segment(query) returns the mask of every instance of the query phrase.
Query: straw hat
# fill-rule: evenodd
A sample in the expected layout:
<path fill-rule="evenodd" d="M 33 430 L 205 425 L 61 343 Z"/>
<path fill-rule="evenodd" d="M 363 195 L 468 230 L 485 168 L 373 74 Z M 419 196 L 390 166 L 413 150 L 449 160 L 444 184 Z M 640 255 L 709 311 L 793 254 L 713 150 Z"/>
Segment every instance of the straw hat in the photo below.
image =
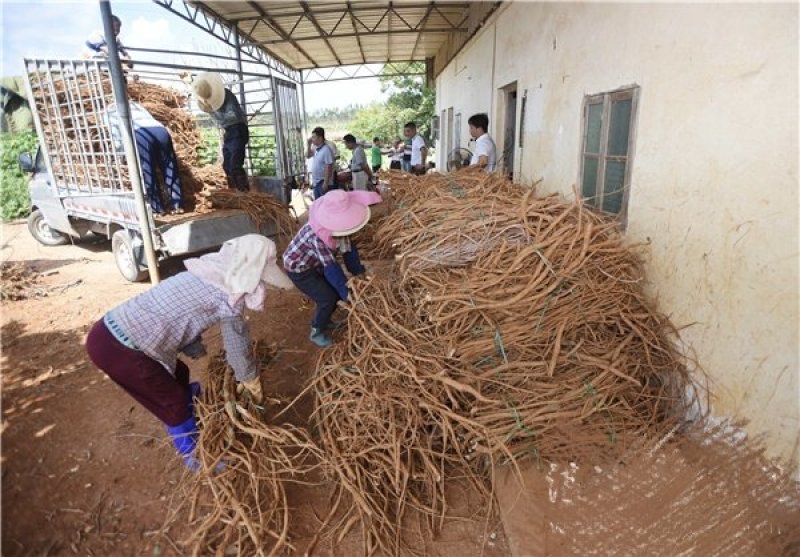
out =
<path fill-rule="evenodd" d="M 356 232 L 362 228 L 368 223 L 371 213 L 368 205 L 361 202 L 357 196 L 350 195 L 354 192 L 348 192 L 341 190 L 331 190 L 314 202 L 314 216 L 321 226 L 330 231 L 334 237 L 347 236 Z"/>
<path fill-rule="evenodd" d="M 222 107 L 225 97 L 225 88 L 223 80 L 219 73 L 213 72 L 205 72 L 196 76 L 192 83 L 192 87 L 194 94 L 197 98 L 202 100 L 211 107 L 212 111 L 217 111 Z"/>

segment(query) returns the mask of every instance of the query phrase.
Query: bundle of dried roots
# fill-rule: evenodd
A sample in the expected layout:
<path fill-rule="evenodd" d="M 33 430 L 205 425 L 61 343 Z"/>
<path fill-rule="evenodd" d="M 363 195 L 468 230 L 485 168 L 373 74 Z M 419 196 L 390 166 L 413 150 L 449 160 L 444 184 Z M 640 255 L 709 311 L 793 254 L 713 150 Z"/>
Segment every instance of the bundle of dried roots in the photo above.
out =
<path fill-rule="evenodd" d="M 199 473 L 186 475 L 182 491 L 184 495 L 165 525 L 188 512 L 188 521 L 191 533 L 182 543 L 196 555 L 211 552 L 218 555 L 272 556 L 295 550 L 289 538 L 290 517 L 285 488 L 286 482 L 300 481 L 318 462 L 316 446 L 311 442 L 306 431 L 287 424 L 282 426 L 269 425 L 265 417 L 265 409 L 253 403 L 246 393 L 238 394 L 232 373 L 221 354 L 211 359 L 202 400 L 194 403 L 201 431 L 196 454 L 200 465 Z M 254 348 L 257 362 L 264 362 L 264 346 Z"/>
<path fill-rule="evenodd" d="M 315 414 L 326 458 L 362 525 L 367 553 L 381 550 L 398 555 L 405 516 L 411 508 L 428 516 L 433 534 L 447 512 L 446 479 L 466 475 L 485 495 L 491 492 L 489 473 L 494 462 L 522 458 L 599 462 L 620 455 L 633 440 L 660 435 L 680 421 L 686 410 L 685 392 L 693 390 L 686 358 L 675 348 L 676 330 L 643 294 L 643 271 L 636 251 L 625 243 L 614 220 L 553 196 L 541 198 L 502 179 L 469 173 L 469 183 L 456 176 L 405 177 L 423 198 L 411 200 L 403 196 L 375 234 L 385 249 L 399 251 L 399 261 L 391 281 L 363 281 L 354 283 L 346 339 L 322 354 L 314 382 Z"/>
<path fill-rule="evenodd" d="M 42 295 L 35 290 L 40 276 L 23 262 L 2 262 L 0 265 L 0 300 L 22 300 L 33 296 Z"/>
<path fill-rule="evenodd" d="M 263 192 L 241 192 L 237 190 L 225 189 L 208 192 L 207 199 L 212 207 L 244 210 L 248 215 L 255 225 L 263 229 L 273 222 L 276 226 L 276 234 L 280 243 L 287 243 L 292 238 L 298 227 L 297 222 L 285 204 L 271 195 Z"/>

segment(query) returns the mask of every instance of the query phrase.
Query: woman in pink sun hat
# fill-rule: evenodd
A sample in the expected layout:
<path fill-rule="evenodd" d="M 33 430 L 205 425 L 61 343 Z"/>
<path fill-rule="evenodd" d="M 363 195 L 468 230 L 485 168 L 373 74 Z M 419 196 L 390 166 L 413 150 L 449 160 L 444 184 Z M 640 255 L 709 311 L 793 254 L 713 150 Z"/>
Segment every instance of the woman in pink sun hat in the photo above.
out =
<path fill-rule="evenodd" d="M 300 229 L 283 254 L 284 268 L 289 278 L 299 290 L 314 300 L 316 306 L 311 325 L 310 341 L 323 348 L 333 344 L 328 332 L 332 327 L 331 317 L 339 300 L 348 301 L 348 289 L 345 276 L 336 258 L 337 253 L 341 254 L 348 272 L 354 276 L 362 274 L 365 270 L 360 261 L 355 244 L 350 240 L 350 236 L 365 226 L 370 218 L 369 205 L 381 202 L 381 196 L 375 192 L 332 190 L 312 203 L 309 213 L 309 222 Z"/>

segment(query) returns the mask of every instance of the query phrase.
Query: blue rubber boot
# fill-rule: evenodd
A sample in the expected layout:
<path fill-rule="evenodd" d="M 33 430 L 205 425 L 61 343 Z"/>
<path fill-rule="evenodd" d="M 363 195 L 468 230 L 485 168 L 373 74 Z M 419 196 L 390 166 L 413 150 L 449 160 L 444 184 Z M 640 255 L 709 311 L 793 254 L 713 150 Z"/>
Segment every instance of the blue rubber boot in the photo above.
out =
<path fill-rule="evenodd" d="M 329 335 L 322 329 L 311 327 L 310 340 L 319 347 L 324 348 L 331 346 L 333 342 Z"/>
<path fill-rule="evenodd" d="M 194 415 L 184 422 L 175 426 L 167 426 L 167 430 L 177 451 L 183 459 L 186 466 L 193 472 L 197 472 L 200 468 L 199 463 L 195 457 L 195 451 L 197 444 L 199 434 L 199 430 Z"/>

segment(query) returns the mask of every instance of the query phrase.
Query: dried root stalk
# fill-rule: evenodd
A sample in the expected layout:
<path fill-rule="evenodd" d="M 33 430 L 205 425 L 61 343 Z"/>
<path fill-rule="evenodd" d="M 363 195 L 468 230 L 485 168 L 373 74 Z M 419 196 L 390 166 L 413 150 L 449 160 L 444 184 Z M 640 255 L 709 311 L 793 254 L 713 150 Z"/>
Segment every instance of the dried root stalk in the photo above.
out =
<path fill-rule="evenodd" d="M 415 327 L 413 299 L 402 299 L 403 290 L 364 282 L 355 285 L 355 306 L 349 317 L 348 338 L 324 353 L 314 379 L 315 407 L 314 419 L 319 431 L 327 470 L 337 481 L 337 487 L 351 507 L 346 515 L 353 520 L 334 524 L 335 535 L 341 536 L 355 524 L 361 524 L 365 554 L 385 553 L 395 555 L 412 551 L 404 542 L 415 529 L 412 522 L 419 519 L 426 536 L 438 534 L 447 514 L 446 479 L 468 478 L 479 495 L 484 512 L 492 512 L 490 490 L 480 469 L 470 464 L 470 443 L 482 437 L 481 427 L 466 414 L 454 408 L 454 403 L 472 390 L 447 376 L 448 362 L 437 353 L 436 347 L 425 341 L 425 331 Z"/>
<path fill-rule="evenodd" d="M 278 239 L 283 242 L 288 242 L 297 230 L 298 226 L 296 221 L 285 204 L 271 195 L 263 192 L 243 192 L 227 189 L 222 189 L 208 193 L 208 199 L 212 207 L 219 208 L 240 209 L 245 211 L 253 222 L 259 227 L 264 228 L 272 222 L 276 223 Z"/>
<path fill-rule="evenodd" d="M 0 300 L 22 300 L 33 296 L 40 295 L 34 291 L 40 276 L 23 262 L 3 262 L 0 265 Z"/>
<path fill-rule="evenodd" d="M 222 356 L 218 355 L 210 361 L 203 399 L 196 406 L 201 432 L 197 452 L 202 469 L 197 475 L 187 475 L 183 488 L 186 493 L 183 505 L 174 510 L 176 514 L 187 510 L 191 534 L 183 543 L 195 556 L 212 552 L 217 555 L 272 556 L 295 550 L 289 538 L 290 518 L 285 489 L 285 482 L 297 481 L 315 467 L 317 450 L 305 430 L 290 425 L 276 426 L 267 424 L 263 410 L 251 402 L 246 394 L 237 395 L 235 381 Z"/>

